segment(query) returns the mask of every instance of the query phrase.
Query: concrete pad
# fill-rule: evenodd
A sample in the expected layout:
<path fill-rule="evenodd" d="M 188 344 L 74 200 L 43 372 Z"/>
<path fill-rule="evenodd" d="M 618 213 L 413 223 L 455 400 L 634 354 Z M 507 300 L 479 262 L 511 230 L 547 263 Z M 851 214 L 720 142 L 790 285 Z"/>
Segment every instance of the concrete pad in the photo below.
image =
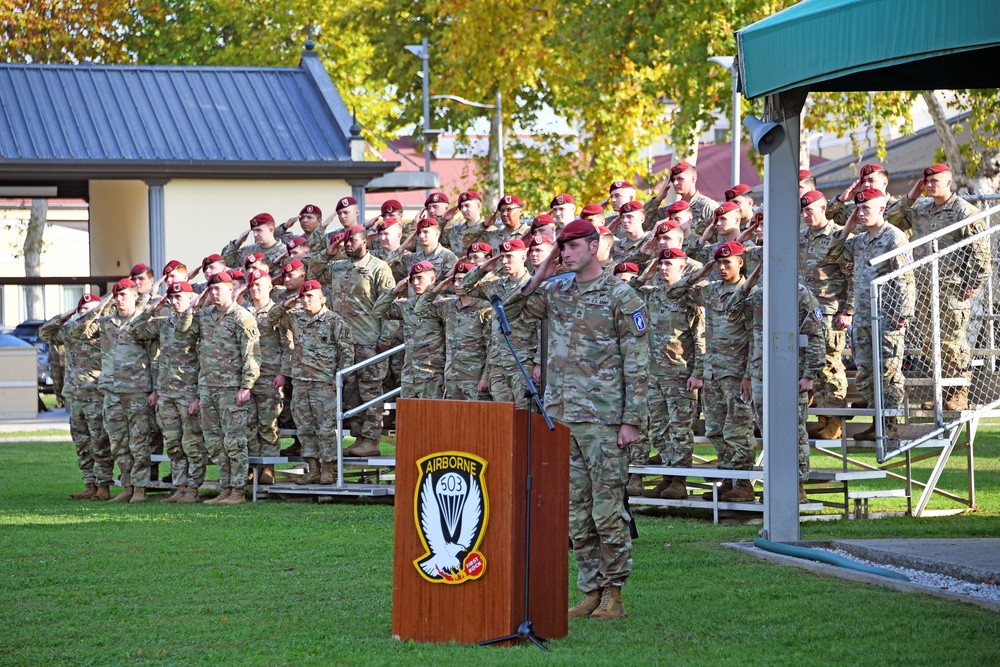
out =
<path fill-rule="evenodd" d="M 834 540 L 830 545 L 868 560 L 944 574 L 975 583 L 981 583 L 989 579 L 1000 580 L 1000 539 L 982 538 L 956 538 L 945 539 Z"/>
<path fill-rule="evenodd" d="M 20 419 L 0 420 L 0 433 L 49 430 L 64 430 L 69 434 L 69 415 L 66 409 L 58 408 L 45 412 L 39 413 L 36 419 Z"/>

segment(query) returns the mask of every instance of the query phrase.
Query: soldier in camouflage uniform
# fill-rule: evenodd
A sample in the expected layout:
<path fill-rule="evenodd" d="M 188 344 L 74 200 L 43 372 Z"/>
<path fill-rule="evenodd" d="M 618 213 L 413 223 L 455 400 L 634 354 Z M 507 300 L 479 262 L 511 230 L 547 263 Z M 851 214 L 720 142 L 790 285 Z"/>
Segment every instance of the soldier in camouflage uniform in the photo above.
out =
<path fill-rule="evenodd" d="M 298 428 L 298 436 L 302 444 L 302 454 L 307 464 L 307 474 L 297 480 L 298 484 L 333 484 L 335 480 L 338 443 L 336 439 L 337 407 L 336 372 L 354 363 L 354 346 L 351 334 L 339 317 L 326 307 L 319 281 L 311 280 L 302 284 L 298 297 L 291 298 L 274 308 L 270 314 L 272 324 L 285 326 L 292 334 L 292 348 L 284 355 L 282 363 L 283 375 L 293 378 L 296 386 L 292 407 Z"/>
<path fill-rule="evenodd" d="M 866 189 L 854 195 L 855 208 L 846 225 L 836 233 L 828 253 L 828 261 L 854 266 L 855 303 L 854 307 L 856 320 L 853 327 L 852 344 L 857 368 L 856 385 L 870 405 L 875 406 L 874 395 L 875 390 L 872 345 L 878 343 L 881 347 L 884 401 L 883 408 L 894 409 L 902 407 L 904 387 L 902 360 L 904 352 L 904 336 L 908 321 L 913 316 L 915 293 L 912 273 L 906 273 L 883 285 L 882 312 L 878 313 L 880 320 L 881 341 L 872 341 L 870 286 L 872 280 L 908 265 L 912 260 L 910 253 L 898 253 L 891 259 L 873 267 L 869 262 L 873 258 L 905 246 L 908 242 L 904 234 L 884 219 L 887 197 L 880 190 Z M 874 422 L 869 429 L 854 436 L 854 440 L 875 440 L 876 428 Z M 896 417 L 887 418 L 887 434 L 893 438 Z M 852 233 L 859 220 L 865 230 L 852 238 Z"/>
<path fill-rule="evenodd" d="M 248 444 L 248 456 L 273 457 L 279 455 L 279 443 L 278 420 L 284 408 L 286 379 L 282 373 L 281 362 L 291 345 L 290 333 L 270 320 L 270 312 L 277 307 L 271 297 L 272 283 L 270 276 L 266 271 L 254 270 L 248 274 L 248 289 L 251 299 L 248 310 L 255 319 L 260 338 L 257 354 L 260 366 L 260 374 L 251 391 L 251 400 L 249 404 L 251 433 Z M 262 468 L 259 483 L 269 485 L 274 483 L 274 467 L 269 465 Z"/>
<path fill-rule="evenodd" d="M 482 229 L 482 204 L 481 195 L 477 192 L 469 190 L 459 195 L 456 208 L 450 209 L 445 215 L 445 219 L 449 224 L 442 236 L 442 241 L 456 256 L 460 256 L 472 241 L 466 242 L 466 236 L 474 230 Z M 457 223 L 451 221 L 457 211 L 462 213 L 462 221 Z"/>
<path fill-rule="evenodd" d="M 192 412 L 192 406 L 197 399 L 200 341 L 191 331 L 178 335 L 175 330 L 180 313 L 187 311 L 195 297 L 193 289 L 185 280 L 171 283 L 166 298 L 145 311 L 130 331 L 133 338 L 146 344 L 157 343 L 159 348 L 156 376 L 154 380 L 156 391 L 156 418 L 163 435 L 165 449 L 171 463 L 171 480 L 175 487 L 174 492 L 160 503 L 193 503 L 198 501 L 198 490 L 204 481 L 206 465 L 202 453 L 203 446 L 202 430 L 197 412 Z M 160 316 L 160 312 L 166 302 L 170 305 L 173 314 Z"/>
<path fill-rule="evenodd" d="M 569 611 L 569 616 L 611 620 L 626 615 L 620 592 L 633 567 L 628 513 L 624 506 L 628 446 L 640 437 L 640 428 L 649 419 L 646 405 L 649 346 L 645 339 L 648 327 L 645 306 L 632 288 L 603 270 L 595 255 L 599 244 L 597 228 L 587 221 L 578 220 L 566 225 L 559 237 L 560 254 L 552 253 L 527 285 L 508 294 L 505 306 L 512 320 L 547 319 L 550 325 L 549 381 L 544 400 L 550 415 L 570 427 L 570 535 L 579 570 L 578 587 L 585 597 Z M 557 272 L 569 270 L 573 275 L 550 280 Z"/>
<path fill-rule="evenodd" d="M 854 207 L 853 198 L 859 192 L 867 188 L 878 190 L 884 193 L 888 193 L 889 175 L 882 165 L 871 163 L 863 165 L 860 169 L 858 178 L 840 194 L 828 202 L 825 214 L 827 218 L 842 226 L 847 222 L 853 212 Z M 887 212 L 897 208 L 897 199 L 887 194 Z"/>
<path fill-rule="evenodd" d="M 70 418 L 69 422 L 71 434 L 77 453 L 77 460 L 86 490 L 68 497 L 74 500 L 109 500 L 114 464 L 109 440 L 103 426 L 103 395 L 98 385 L 102 361 L 100 342 L 97 338 L 80 340 L 70 337 L 67 325 L 71 317 L 84 315 L 99 305 L 99 297 L 94 294 L 84 294 L 74 309 L 47 321 L 38 331 L 39 338 L 50 345 L 59 344 L 65 347 L 66 379 L 64 390 L 68 403 Z"/>
<path fill-rule="evenodd" d="M 483 306 L 481 301 L 464 295 L 460 286 L 466 274 L 475 268 L 471 263 L 458 263 L 447 277 L 419 297 L 414 308 L 414 314 L 421 319 L 435 318 L 444 326 L 446 338 L 445 383 L 444 398 L 452 400 L 491 400 L 488 390 L 487 349 L 490 340 L 492 309 Z M 437 298 L 449 287 L 454 291 L 455 296 Z"/>
<path fill-rule="evenodd" d="M 388 255 L 386 261 L 395 275 L 402 273 L 407 274 L 413 265 L 426 261 L 434 266 L 437 278 L 441 278 L 448 273 L 457 261 L 456 255 L 441 244 L 440 239 L 441 230 L 437 218 L 425 218 L 418 222 L 414 233 L 397 249 Z M 419 240 L 419 248 L 412 253 L 406 249 Z"/>
<path fill-rule="evenodd" d="M 966 382 L 963 386 L 950 386 L 944 388 L 944 409 L 956 411 L 969 409 L 969 394 L 968 383 L 971 377 L 971 351 L 967 336 L 971 313 L 971 302 L 991 273 L 991 252 L 989 239 L 984 238 L 966 246 L 957 254 L 939 263 L 939 285 L 941 368 L 942 378 L 960 378 Z M 978 214 L 979 209 L 951 192 L 952 174 L 947 164 L 936 164 L 925 169 L 922 177 L 894 209 L 890 202 L 886 217 L 889 222 L 910 233 L 914 241 Z M 916 327 L 925 356 L 931 358 L 933 350 L 931 317 L 933 310 L 931 285 L 922 282 L 917 288 Z M 980 220 L 962 227 L 937 240 L 938 248 L 943 249 L 985 230 L 985 221 Z M 932 252 L 931 243 L 915 248 L 914 258 L 918 260 Z M 916 201 L 923 190 L 932 200 L 918 205 Z M 932 402 L 926 408 L 934 407 Z"/>
<path fill-rule="evenodd" d="M 149 483 L 150 453 L 153 415 L 151 405 L 153 358 L 148 346 L 133 339 L 129 332 L 143 311 L 136 305 L 138 294 L 133 280 L 126 278 L 119 281 L 100 305 L 70 326 L 69 336 L 81 342 L 99 338 L 102 354 L 101 372 L 98 385 L 103 392 L 104 427 L 111 444 L 112 454 L 120 469 L 123 492 L 111 502 L 127 502 L 140 503 L 146 500 L 146 487 Z M 114 299 L 115 313 L 111 312 L 110 299 Z"/>
<path fill-rule="evenodd" d="M 823 331 L 823 313 L 819 303 L 808 287 L 798 284 L 798 335 L 808 337 L 806 346 L 799 344 L 798 365 L 800 378 L 798 384 L 799 426 L 798 430 L 799 502 L 803 503 L 808 501 L 803 485 L 809 474 L 809 444 L 806 426 L 811 392 L 814 386 L 814 379 L 823 367 L 824 336 Z M 753 324 L 753 341 L 749 364 L 755 412 L 759 427 L 763 430 L 763 309 L 764 290 L 756 288 L 763 266 L 758 265 L 747 280 L 730 298 L 727 308 L 728 315 L 734 322 L 739 323 L 749 316 Z"/>
<path fill-rule="evenodd" d="M 745 184 L 741 183 L 735 185 L 731 188 L 726 190 L 724 194 L 725 202 L 733 202 L 737 204 L 739 212 L 739 227 L 744 230 L 753 220 L 755 213 L 753 209 L 754 200 L 751 188 Z"/>
<path fill-rule="evenodd" d="M 505 241 L 516 239 L 522 239 L 530 230 L 530 225 L 521 220 L 523 206 L 522 201 L 518 196 L 507 194 L 500 198 L 497 207 L 497 215 L 501 222 L 494 236 L 485 240 L 495 248 L 499 246 Z"/>
<path fill-rule="evenodd" d="M 382 294 L 393 289 L 395 282 L 389 265 L 368 252 L 367 234 L 362 226 L 355 226 L 347 230 L 346 236 L 331 245 L 325 252 L 314 255 L 311 264 L 317 280 L 322 284 L 331 284 L 331 309 L 341 317 L 350 333 L 354 344 L 354 363 L 360 363 L 376 355 L 378 344 L 383 332 L 383 320 L 373 315 L 374 304 Z M 382 359 L 345 377 L 345 409 L 351 409 L 368 402 L 383 394 L 383 384 L 388 368 L 388 360 Z M 359 457 L 380 456 L 383 406 L 375 405 L 348 421 L 349 430 L 357 438 L 354 444 L 346 450 L 345 455 Z M 347 259 L 339 259 L 342 251 L 346 254 Z"/>
<path fill-rule="evenodd" d="M 827 201 L 820 191 L 810 190 L 800 197 L 803 224 L 799 239 L 800 274 L 804 283 L 818 300 L 823 314 L 824 364 L 814 379 L 814 405 L 819 408 L 845 408 L 848 385 L 842 354 L 846 344 L 846 329 L 854 313 L 854 282 L 851 267 L 828 262 L 827 256 L 835 234 L 842 228 L 825 216 Z M 820 416 L 817 424 L 808 431 L 808 436 L 820 439 L 839 439 L 842 434 L 841 420 Z"/>
<path fill-rule="evenodd" d="M 741 242 L 744 247 L 744 274 L 746 275 L 759 265 L 760 251 L 750 251 L 756 245 L 747 238 L 750 234 L 743 235 L 740 226 L 740 205 L 734 201 L 728 201 L 716 208 L 713 214 L 715 220 L 714 225 L 707 228 L 699 238 L 689 244 L 691 251 L 692 258 L 704 264 L 712 259 L 716 250 L 725 242 L 734 241 Z M 711 238 L 715 238 L 715 243 L 710 242 Z"/>
<path fill-rule="evenodd" d="M 652 262 L 634 283 L 649 312 L 650 336 L 650 359 L 648 404 L 650 415 L 649 437 L 659 450 L 662 464 L 673 467 L 691 467 L 692 461 L 695 422 L 698 414 L 697 391 L 701 388 L 705 350 L 704 318 L 699 308 L 685 296 L 675 300 L 668 296 L 668 288 L 679 281 L 685 273 L 688 260 L 680 248 L 669 248 L 660 251 L 657 262 Z M 669 499 L 687 498 L 686 477 L 665 477 L 657 486 L 640 492 L 647 497 Z M 632 465 L 643 465 L 645 461 L 640 462 L 637 452 L 630 456 Z M 660 285 L 647 284 L 658 271 Z"/>
<path fill-rule="evenodd" d="M 503 298 L 512 291 L 524 285 L 531 277 L 525 265 L 527 253 L 523 240 L 515 239 L 502 243 L 493 257 L 467 274 L 460 287 L 466 296 L 488 302 L 494 294 Z M 526 387 L 516 361 L 512 358 L 501 333 L 499 321 L 493 318 L 487 357 L 487 365 L 489 369 L 489 391 L 494 401 L 511 402 L 524 409 L 528 404 L 524 394 Z M 525 369 L 531 369 L 536 363 L 539 338 L 538 324 L 532 321 L 512 319 L 510 338 L 515 351 Z M 491 272 L 499 264 L 502 268 L 498 274 Z"/>
<path fill-rule="evenodd" d="M 416 315 L 415 308 L 418 298 L 433 285 L 436 279 L 435 267 L 429 262 L 423 261 L 412 265 L 408 278 L 398 282 L 393 289 L 380 295 L 373 308 L 373 314 L 386 320 L 401 320 L 403 325 L 403 337 L 405 341 L 404 362 L 401 373 L 401 398 L 442 399 L 444 394 L 445 336 L 441 322 L 431 318 L 422 318 Z M 402 296 L 409 288 L 409 297 Z"/>
<path fill-rule="evenodd" d="M 275 238 L 275 220 L 269 213 L 260 213 L 252 218 L 249 223 L 249 228 L 224 248 L 221 254 L 226 265 L 230 267 L 243 267 L 248 256 L 258 252 L 263 254 L 272 270 L 276 271 L 282 264 L 288 252 L 285 243 Z M 252 232 L 255 243 L 241 248 L 242 244 Z"/>
<path fill-rule="evenodd" d="M 65 350 L 63 345 L 59 344 L 54 345 L 48 344 L 48 358 L 50 370 L 50 375 L 53 385 L 53 393 L 55 400 L 55 408 L 61 408 L 65 407 L 64 393 L 65 389 Z"/>
<path fill-rule="evenodd" d="M 322 226 L 322 210 L 317 206 L 308 204 L 300 210 L 299 215 L 277 226 L 275 230 L 275 238 L 286 245 L 293 239 L 298 237 L 294 232 L 290 231 L 295 222 L 299 222 L 302 232 L 301 238 L 303 238 L 307 249 L 314 239 L 314 235 L 321 236 L 323 231 L 315 232 Z"/>
<path fill-rule="evenodd" d="M 706 355 L 702 365 L 704 370 L 702 399 L 705 417 L 706 436 L 716 449 L 719 469 L 748 470 L 754 466 L 756 444 L 752 430 L 752 389 L 748 366 L 753 317 L 734 322 L 727 314 L 727 306 L 731 296 L 746 282 L 742 274 L 744 246 L 736 241 L 726 241 L 716 249 L 714 259 L 700 271 L 683 278 L 667 290 L 668 298 L 679 299 L 685 296 L 696 304 L 705 308 Z M 718 491 L 721 499 L 730 502 L 754 501 L 754 489 L 748 480 L 739 480 L 735 486 L 725 479 Z M 699 281 L 710 273 L 715 265 L 721 280 L 704 283 Z M 711 499 L 709 492 L 705 497 Z"/>
<path fill-rule="evenodd" d="M 651 232 L 645 232 L 643 228 L 644 214 L 641 204 L 637 201 L 633 200 L 620 205 L 618 217 L 625 234 L 615 239 L 611 254 L 611 262 L 615 263 L 629 261 L 627 258 L 638 248 L 639 248 L 652 236 Z"/>
<path fill-rule="evenodd" d="M 670 180 L 663 183 L 657 195 L 647 202 L 644 207 L 646 214 L 646 224 L 651 227 L 667 216 L 667 210 L 658 206 L 666 198 L 669 187 L 672 185 L 679 200 L 687 203 L 693 217 L 692 228 L 696 238 L 714 223 L 714 210 L 720 205 L 716 202 L 697 191 L 697 169 L 685 160 L 675 165 L 670 170 Z"/>
<path fill-rule="evenodd" d="M 576 218 L 576 213 L 575 198 L 571 195 L 567 193 L 562 193 L 553 198 L 550 203 L 549 215 L 552 217 L 556 224 L 558 229 L 560 229 L 567 224 Z"/>
<path fill-rule="evenodd" d="M 196 311 L 193 307 L 181 314 L 175 328 L 175 336 L 195 335 L 200 341 L 200 362 L 198 380 L 198 410 L 207 450 L 219 469 L 219 481 L 223 493 L 205 504 L 232 505 L 245 503 L 244 491 L 248 475 L 248 439 L 251 432 L 249 404 L 252 398 L 251 391 L 260 374 L 259 349 L 259 334 L 254 317 L 234 300 L 232 278 L 226 273 L 218 273 L 210 279 L 207 297 L 209 305 Z"/>
<path fill-rule="evenodd" d="M 618 224 L 620 220 L 621 207 L 628 203 L 635 200 L 637 191 L 635 186 L 631 182 L 618 180 L 611 183 L 609 187 L 609 196 L 607 202 L 611 204 L 612 212 L 606 215 L 602 224 L 610 228 L 615 232 L 616 238 L 620 239 L 624 237 L 625 231 L 622 225 Z M 641 210 L 641 204 L 636 203 Z"/>

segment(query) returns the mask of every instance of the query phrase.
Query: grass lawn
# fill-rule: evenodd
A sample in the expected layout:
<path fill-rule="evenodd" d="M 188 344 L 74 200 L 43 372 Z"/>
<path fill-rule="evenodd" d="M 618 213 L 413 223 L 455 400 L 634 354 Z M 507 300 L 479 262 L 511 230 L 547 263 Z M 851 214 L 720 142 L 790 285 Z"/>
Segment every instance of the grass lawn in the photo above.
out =
<path fill-rule="evenodd" d="M 107 504 L 64 500 L 80 486 L 71 443 L 0 443 L 0 586 L 5 602 L 0 610 L 0 665 L 317 665 L 358 664 L 411 665 L 600 665 L 1000 665 L 1000 616 L 972 606 L 828 578 L 752 560 L 720 548 L 719 543 L 754 538 L 759 526 L 715 526 L 701 520 L 639 515 L 634 574 L 624 592 L 629 618 L 614 622 L 572 621 L 568 638 L 552 642 L 549 655 L 529 646 L 494 648 L 404 643 L 391 640 L 392 507 L 373 503 L 263 503 L 233 507 Z M 976 452 L 980 513 L 951 517 L 805 523 L 803 539 L 862 537 L 1000 537 L 1000 430 L 985 431 Z M 964 479 L 956 458 L 945 485 Z M 955 507 L 947 500 L 935 500 L 931 507 Z"/>

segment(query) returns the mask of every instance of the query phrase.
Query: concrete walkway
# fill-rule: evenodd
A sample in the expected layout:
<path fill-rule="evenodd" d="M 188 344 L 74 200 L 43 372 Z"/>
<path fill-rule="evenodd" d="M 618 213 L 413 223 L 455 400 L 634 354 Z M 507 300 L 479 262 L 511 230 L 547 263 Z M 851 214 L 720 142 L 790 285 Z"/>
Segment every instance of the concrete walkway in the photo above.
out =
<path fill-rule="evenodd" d="M 4 433 L 34 431 L 64 431 L 69 434 L 69 416 L 67 411 L 61 407 L 40 413 L 35 419 L 24 419 L 0 420 L 0 439 Z"/>

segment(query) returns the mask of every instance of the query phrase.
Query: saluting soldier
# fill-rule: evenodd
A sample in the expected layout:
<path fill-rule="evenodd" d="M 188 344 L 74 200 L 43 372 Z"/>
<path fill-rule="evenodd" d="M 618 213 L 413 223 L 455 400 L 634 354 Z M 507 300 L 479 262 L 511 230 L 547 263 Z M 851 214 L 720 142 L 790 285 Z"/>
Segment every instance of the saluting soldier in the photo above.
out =
<path fill-rule="evenodd" d="M 865 189 L 875 189 L 887 194 L 887 212 L 894 210 L 897 203 L 897 199 L 888 194 L 889 174 L 882 165 L 874 163 L 864 164 L 860 169 L 858 178 L 841 193 L 828 202 L 826 213 L 827 218 L 835 221 L 838 225 L 843 226 L 851 216 L 854 208 L 853 198 L 859 192 Z M 891 218 L 889 223 L 893 224 Z"/>
<path fill-rule="evenodd" d="M 755 213 L 753 209 L 754 200 L 752 190 L 747 184 L 740 183 L 725 191 L 724 196 L 726 202 L 734 202 L 738 205 L 739 215 L 739 224 L 741 229 L 745 229 L 753 220 Z"/>
<path fill-rule="evenodd" d="M 618 222 L 624 231 L 623 235 L 615 240 L 611 253 L 611 262 L 626 262 L 635 249 L 640 247 L 652 236 L 651 232 L 644 231 L 644 222 L 645 214 L 639 201 L 631 200 L 620 205 L 618 212 Z M 616 189 L 616 193 L 621 191 Z"/>
<path fill-rule="evenodd" d="M 700 236 L 714 221 L 713 212 L 720 204 L 702 194 L 697 189 L 697 168 L 685 160 L 673 166 L 669 173 L 669 179 L 662 184 L 656 196 L 645 204 L 647 224 L 651 225 L 664 219 L 667 215 L 666 210 L 658 207 L 666 198 L 671 185 L 680 200 L 688 204 L 693 218 L 693 229 L 696 237 Z"/>
<path fill-rule="evenodd" d="M 316 230 L 320 228 L 322 223 L 322 211 L 319 207 L 312 204 L 307 204 L 300 211 L 298 216 L 290 219 L 276 228 L 275 233 L 276 238 L 287 245 L 297 235 L 290 231 L 297 221 L 302 229 L 302 238 L 305 239 L 307 246 L 311 244 L 315 234 L 322 235 L 322 230 L 317 234 Z"/>
<path fill-rule="evenodd" d="M 272 215 L 265 212 L 251 218 L 248 229 L 243 232 L 239 237 L 228 244 L 221 253 L 222 259 L 227 267 L 243 267 L 247 256 L 259 253 L 266 257 L 269 266 L 278 267 L 287 253 L 287 249 L 284 243 L 275 238 L 275 221 Z M 241 248 L 244 242 L 252 232 L 254 239 L 254 243 Z"/>
<path fill-rule="evenodd" d="M 413 234 L 398 248 L 387 257 L 386 261 L 395 274 L 399 272 L 408 272 L 411 267 L 418 263 L 427 262 L 434 266 L 437 277 L 442 277 L 448 273 L 457 261 L 457 256 L 440 243 L 441 229 L 437 218 L 426 218 L 419 221 Z M 412 253 L 408 249 L 416 243 L 419 247 Z"/>
<path fill-rule="evenodd" d="M 501 223 L 495 235 L 487 241 L 495 247 L 501 245 L 504 241 L 523 238 L 530 229 L 529 225 L 521 221 L 523 209 L 522 201 L 519 196 L 507 194 L 500 198 L 497 207 L 497 214 Z"/>
<path fill-rule="evenodd" d="M 613 224 L 620 214 L 621 207 L 627 203 L 635 200 L 637 190 L 634 185 L 627 181 L 618 180 L 611 183 L 609 187 L 609 196 L 608 201 L 611 205 L 612 209 L 611 213 L 607 214 L 603 223 L 610 228 L 615 231 L 618 238 L 622 238 L 625 233 L 624 227 Z M 643 207 L 639 204 L 640 209 Z"/>

